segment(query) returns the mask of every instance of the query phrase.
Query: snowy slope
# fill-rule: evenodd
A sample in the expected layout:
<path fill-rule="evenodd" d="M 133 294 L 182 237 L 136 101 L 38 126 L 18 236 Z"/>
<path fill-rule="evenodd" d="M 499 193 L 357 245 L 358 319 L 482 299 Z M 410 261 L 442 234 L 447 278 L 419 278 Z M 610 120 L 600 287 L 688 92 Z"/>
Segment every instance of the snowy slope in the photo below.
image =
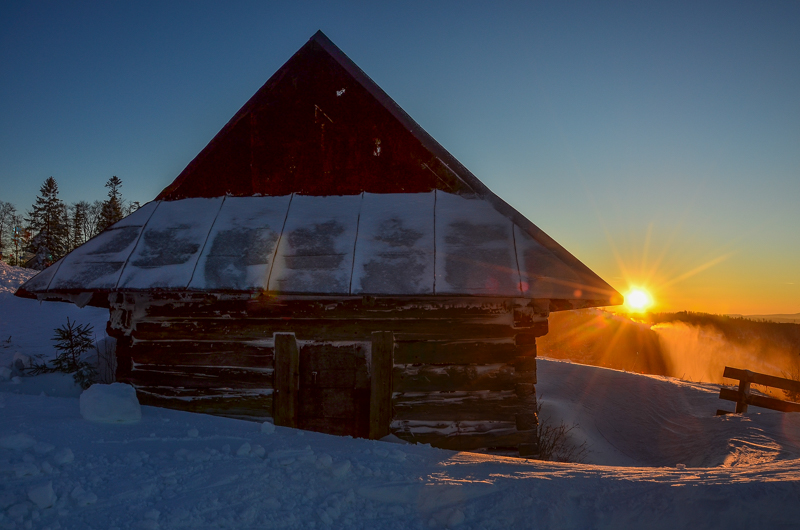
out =
<path fill-rule="evenodd" d="M 144 406 L 140 422 L 126 424 L 93 423 L 81 418 L 78 398 L 52 397 L 51 382 L 39 377 L 0 382 L 0 528 L 151 528 L 468 528 L 479 529 L 532 528 L 797 528 L 800 514 L 800 415 L 757 411 L 744 416 L 714 417 L 715 410 L 726 405 L 717 398 L 719 387 L 541 359 L 537 389 L 544 403 L 542 418 L 578 425 L 572 432 L 575 442 L 588 441 L 587 464 L 546 463 L 339 437 Z M 0 292 L 0 332 L 12 331 L 13 347 L 26 353 L 47 350 L 52 330 L 69 314 L 105 321 L 104 311 L 76 308 L 70 304 L 33 302 L 12 297 Z M 11 358 L 4 352 L 0 366 L 7 366 Z"/>
<path fill-rule="evenodd" d="M 10 266 L 0 261 L 0 367 L 10 365 L 16 352 L 32 357 L 49 358 L 55 357 L 55 353 L 51 339 L 54 335 L 54 329 L 66 324 L 67 318 L 80 324 L 91 324 L 98 341 L 106 336 L 105 330 L 109 310 L 92 307 L 79 308 L 72 303 L 46 302 L 18 298 L 13 295 L 19 285 L 36 275 L 37 271 Z"/>

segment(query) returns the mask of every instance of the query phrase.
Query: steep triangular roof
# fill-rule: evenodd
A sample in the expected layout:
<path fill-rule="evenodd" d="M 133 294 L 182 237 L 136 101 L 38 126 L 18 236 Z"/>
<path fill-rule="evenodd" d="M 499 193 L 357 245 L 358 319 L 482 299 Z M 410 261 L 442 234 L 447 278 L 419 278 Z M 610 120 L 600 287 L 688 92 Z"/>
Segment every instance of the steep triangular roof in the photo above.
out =
<path fill-rule="evenodd" d="M 78 302 L 103 300 L 99 293 L 154 289 L 303 294 L 450 295 L 521 297 L 567 301 L 550 305 L 555 308 L 617 304 L 622 299 L 614 289 L 521 214 L 494 194 L 413 120 L 320 31 L 267 81 L 173 182 L 152 203 L 76 250 L 19 289 L 19 295 L 64 295 Z"/>
<path fill-rule="evenodd" d="M 320 196 L 357 194 L 362 192 L 385 193 L 429 192 L 435 189 L 458 193 L 473 193 L 485 187 L 415 122 L 376 84 L 320 31 L 316 34 L 269 79 L 170 185 L 161 192 L 157 199 L 172 200 L 199 197 L 303 194 Z"/>

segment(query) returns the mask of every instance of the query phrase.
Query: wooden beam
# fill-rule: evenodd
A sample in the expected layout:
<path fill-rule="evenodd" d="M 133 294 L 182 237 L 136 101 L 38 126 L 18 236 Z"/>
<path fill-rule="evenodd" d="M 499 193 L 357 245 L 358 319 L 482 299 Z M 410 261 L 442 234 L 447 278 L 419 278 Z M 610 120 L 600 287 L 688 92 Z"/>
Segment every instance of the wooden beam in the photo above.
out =
<path fill-rule="evenodd" d="M 398 364 L 434 364 L 438 365 L 461 364 L 484 364 L 509 363 L 519 355 L 517 347 L 510 341 L 488 341 L 441 340 L 437 341 L 398 341 L 394 360 Z"/>
<path fill-rule="evenodd" d="M 394 340 L 393 333 L 389 331 L 372 332 L 371 372 L 370 416 L 369 433 L 369 439 L 379 439 L 389 434 L 389 429 L 391 420 L 392 396 L 392 372 L 394 364 Z"/>
<path fill-rule="evenodd" d="M 784 412 L 800 412 L 800 403 L 789 402 L 758 395 L 752 395 L 747 396 L 736 390 L 728 388 L 720 388 L 720 399 L 737 402 L 737 412 L 739 408 L 738 404 L 742 402 L 748 405 Z"/>
<path fill-rule="evenodd" d="M 456 364 L 439 366 L 428 364 L 424 365 L 396 364 L 393 371 L 393 387 L 395 392 L 428 392 L 490 390 L 496 391 L 507 390 L 513 390 L 518 383 L 535 383 L 536 372 L 522 373 L 515 371 L 513 367 L 503 363 L 488 365 L 466 365 Z"/>
<path fill-rule="evenodd" d="M 273 381 L 271 363 L 269 368 L 258 369 L 218 366 L 186 366 L 164 365 L 148 365 L 136 364 L 128 375 L 128 379 L 138 384 L 157 387 L 194 388 L 272 389 Z"/>
<path fill-rule="evenodd" d="M 289 299 L 270 296 L 265 296 L 254 299 L 228 300 L 214 300 L 212 296 L 196 300 L 174 297 L 170 300 L 155 300 L 146 296 L 134 303 L 139 307 L 145 307 L 147 317 L 212 316 L 230 318 L 250 317 L 255 318 L 289 318 L 399 319 L 452 318 L 507 315 L 509 325 L 512 321 L 514 310 L 531 301 L 503 298 L 466 297 L 354 297 L 342 298 L 318 296 L 309 296 L 304 299 Z M 529 318 L 531 323 L 547 318 L 539 315 L 534 315 Z M 522 323 L 523 328 L 528 323 Z"/>
<path fill-rule="evenodd" d="M 275 353 L 275 367 L 274 382 L 275 390 L 273 404 L 274 408 L 273 413 L 276 425 L 296 428 L 299 405 L 299 351 L 294 333 L 274 333 Z"/>
<path fill-rule="evenodd" d="M 164 388 L 138 386 L 136 389 L 139 402 L 143 405 L 155 406 L 198 413 L 202 413 L 234 418 L 261 421 L 272 416 L 273 394 L 237 394 L 231 395 L 230 389 L 219 391 L 215 394 L 195 391 L 188 389 L 184 392 L 177 392 L 170 392 Z"/>
<path fill-rule="evenodd" d="M 495 422 L 502 421 L 515 422 L 519 406 L 519 399 L 513 390 L 503 391 L 434 392 L 396 394 L 394 398 L 395 420 L 428 421 L 478 421 Z"/>
<path fill-rule="evenodd" d="M 518 406 L 518 411 L 516 415 L 516 426 L 518 431 L 530 431 L 536 429 L 538 425 L 537 407 L 537 403 L 534 384 L 530 383 L 520 383 L 515 386 L 515 393 L 519 399 Z"/>
<path fill-rule="evenodd" d="M 297 318 L 263 319 L 182 318 L 176 319 L 143 320 L 135 323 L 132 335 L 135 340 L 200 340 L 225 341 L 235 337 L 239 340 L 255 340 L 269 338 L 275 333 L 294 332 L 298 340 L 351 341 L 370 340 L 373 331 L 394 331 L 397 340 L 445 340 L 457 337 L 461 339 L 508 338 L 516 335 L 516 330 L 500 319 L 396 319 L 370 320 L 348 319 L 301 319 Z"/>
<path fill-rule="evenodd" d="M 789 379 L 777 377 L 755 372 L 728 367 L 726 366 L 724 370 L 723 377 L 752 383 L 800 393 L 800 381 L 796 381 Z"/>
<path fill-rule="evenodd" d="M 513 422 L 507 421 L 418 421 L 396 420 L 391 423 L 391 430 L 393 434 L 402 439 L 414 443 L 427 443 L 439 448 L 454 450 L 470 450 L 493 447 L 517 447 L 529 439 L 529 434 L 525 432 L 518 432 Z"/>

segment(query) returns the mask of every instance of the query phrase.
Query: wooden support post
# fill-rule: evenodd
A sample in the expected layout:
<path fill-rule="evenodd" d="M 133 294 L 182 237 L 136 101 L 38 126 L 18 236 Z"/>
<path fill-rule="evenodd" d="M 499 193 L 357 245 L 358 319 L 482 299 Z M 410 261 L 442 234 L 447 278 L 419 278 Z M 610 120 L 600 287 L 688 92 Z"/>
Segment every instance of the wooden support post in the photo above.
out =
<path fill-rule="evenodd" d="M 275 366 L 274 381 L 273 416 L 275 425 L 297 428 L 298 423 L 300 370 L 299 363 L 299 351 L 294 333 L 274 333 L 274 362 Z"/>
<path fill-rule="evenodd" d="M 372 332 L 371 365 L 370 421 L 369 426 L 369 439 L 379 439 L 389 434 L 389 428 L 392 418 L 392 373 L 394 362 L 394 337 L 392 332 L 386 331 Z"/>
<path fill-rule="evenodd" d="M 531 383 L 522 383 L 515 385 L 515 392 L 518 397 L 519 402 L 517 414 L 515 415 L 517 431 L 525 434 L 526 440 L 518 445 L 519 455 L 522 457 L 539 455 L 538 438 L 538 422 L 535 386 Z M 535 337 L 529 334 L 518 334 L 515 340 L 518 357 L 514 361 L 515 372 L 524 373 L 533 373 L 533 381 L 536 382 L 536 354 L 537 356 Z"/>
<path fill-rule="evenodd" d="M 739 414 L 739 413 L 743 414 L 747 412 L 748 408 L 747 399 L 750 395 L 751 377 L 751 373 L 748 371 L 746 371 L 746 378 L 740 380 L 739 389 L 740 397 L 740 401 L 737 402 L 736 405 L 735 413 Z"/>
<path fill-rule="evenodd" d="M 536 365 L 537 349 L 535 341 L 531 343 L 527 341 L 521 345 L 518 341 L 515 347 L 517 356 L 513 362 L 516 372 L 536 372 Z"/>

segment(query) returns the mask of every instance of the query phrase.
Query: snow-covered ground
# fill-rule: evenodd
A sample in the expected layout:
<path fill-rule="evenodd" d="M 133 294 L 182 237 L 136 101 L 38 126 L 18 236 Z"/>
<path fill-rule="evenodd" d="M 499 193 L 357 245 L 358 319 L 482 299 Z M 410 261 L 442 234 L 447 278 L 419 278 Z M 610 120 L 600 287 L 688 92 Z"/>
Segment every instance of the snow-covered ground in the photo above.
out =
<path fill-rule="evenodd" d="M 543 401 L 543 418 L 578 426 L 571 432 L 575 442 L 588 442 L 587 464 L 550 463 L 440 450 L 435 448 L 339 437 L 144 406 L 139 421 L 115 423 L 90 422 L 81 416 L 80 393 L 70 378 L 53 375 L 0 380 L 0 528 L 370 528 L 670 528 L 799 528 L 800 516 L 800 414 L 753 412 L 745 416 L 714 417 L 715 409 L 732 405 L 719 400 L 717 387 L 541 359 L 537 390 Z M 0 264 L 0 338 L 12 340 L 0 346 L 0 367 L 11 368 L 15 354 L 52 356 L 51 331 L 69 318 L 92 323 L 102 336 L 106 311 L 60 303 L 43 303 L 15 298 L 10 293 L 26 274 Z"/>

